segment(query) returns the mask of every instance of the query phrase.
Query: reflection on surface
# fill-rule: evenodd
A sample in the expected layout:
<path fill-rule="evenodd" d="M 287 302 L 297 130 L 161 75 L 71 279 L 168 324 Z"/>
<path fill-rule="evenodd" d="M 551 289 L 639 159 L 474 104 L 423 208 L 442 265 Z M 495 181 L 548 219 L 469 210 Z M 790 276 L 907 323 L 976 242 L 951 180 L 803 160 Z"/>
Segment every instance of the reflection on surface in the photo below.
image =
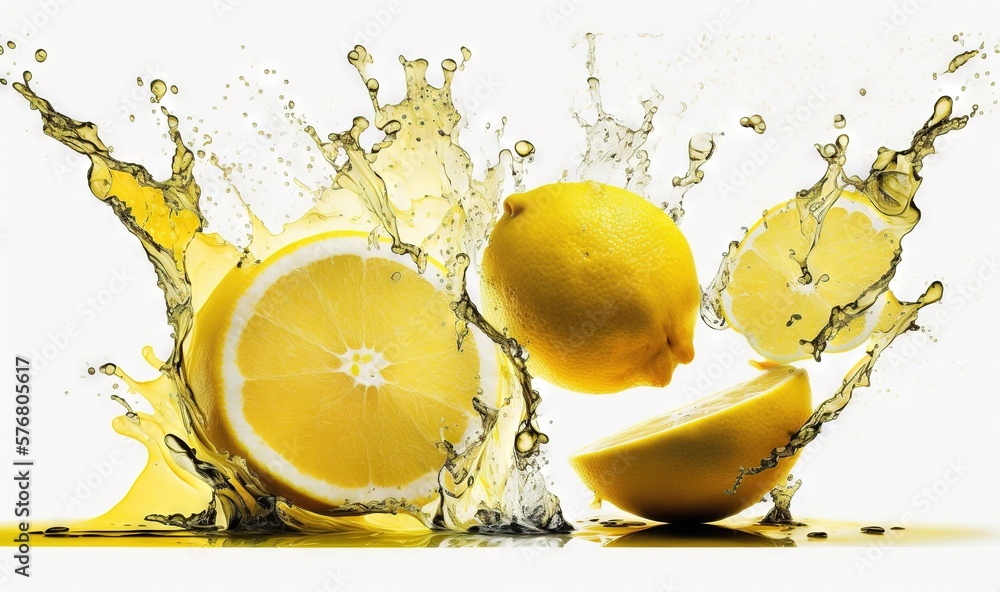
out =
<path fill-rule="evenodd" d="M 610 541 L 604 546 L 613 547 L 776 547 L 797 546 L 792 538 L 775 533 L 777 538 L 751 531 L 706 524 L 661 524 L 630 533 Z"/>
<path fill-rule="evenodd" d="M 377 521 L 370 529 L 317 534 L 301 533 L 192 533 L 181 530 L 131 530 L 112 533 L 75 530 L 56 525 L 30 533 L 32 544 L 39 546 L 110 547 L 235 547 L 484 548 L 556 548 L 591 545 L 610 547 L 758 547 L 827 546 L 867 547 L 871 545 L 916 547 L 923 546 L 996 544 L 1000 539 L 1000 533 L 976 527 L 962 526 L 941 526 L 872 521 L 856 522 L 805 518 L 802 523 L 793 525 L 763 525 L 756 521 L 735 518 L 712 524 L 657 524 L 631 518 L 602 516 L 574 522 L 574 533 L 543 535 L 494 535 L 426 530 L 422 527 L 392 530 Z M 0 528 L 0 546 L 11 546 L 18 535 L 17 525 L 3 524 Z"/>
<path fill-rule="evenodd" d="M 285 534 L 263 533 L 257 534 L 247 533 L 189 534 L 178 531 L 140 531 L 114 533 L 51 533 L 31 539 L 41 546 L 121 547 L 267 547 L 326 548 L 330 547 L 385 548 L 561 548 L 573 537 L 566 535 L 489 535 L 449 532 L 382 532 L 362 531 L 318 534 L 289 533 Z"/>

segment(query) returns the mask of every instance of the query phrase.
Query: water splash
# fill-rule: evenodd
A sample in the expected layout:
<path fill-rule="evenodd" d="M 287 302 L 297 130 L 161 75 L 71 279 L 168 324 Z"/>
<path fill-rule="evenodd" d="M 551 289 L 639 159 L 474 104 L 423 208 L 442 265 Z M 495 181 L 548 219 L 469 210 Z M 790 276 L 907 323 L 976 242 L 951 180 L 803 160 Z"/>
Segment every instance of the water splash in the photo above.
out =
<path fill-rule="evenodd" d="M 780 459 L 793 456 L 814 440 L 822 430 L 823 425 L 838 418 L 840 414 L 850 402 L 855 390 L 870 386 L 870 377 L 878 359 L 897 337 L 907 332 L 920 329 L 916 322 L 919 311 L 926 306 L 940 301 L 943 295 L 943 285 L 939 282 L 933 282 L 915 302 L 899 302 L 890 292 L 886 294 L 887 302 L 880 317 L 879 325 L 868 341 L 865 354 L 846 375 L 840 388 L 817 408 L 809 419 L 790 439 L 788 444 L 774 449 L 768 457 L 761 460 L 758 466 L 740 469 L 732 490 L 736 490 L 745 476 L 754 475 L 776 467 Z"/>
<path fill-rule="evenodd" d="M 596 35 L 588 32 L 586 39 L 588 46 L 588 55 L 586 63 L 590 100 L 596 112 L 596 119 L 591 123 L 575 110 L 573 116 L 584 131 L 586 146 L 576 177 L 581 180 L 595 180 L 607 184 L 617 186 L 648 198 L 648 186 L 652 179 L 649 173 L 650 159 L 645 145 L 653 128 L 653 119 L 664 96 L 656 92 L 653 98 L 642 101 L 643 117 L 638 127 L 633 129 L 605 110 L 601 93 L 601 83 L 596 74 Z"/>
<path fill-rule="evenodd" d="M 465 273 L 490 231 L 507 181 L 520 185 L 523 160 L 534 153 L 529 141 L 520 141 L 516 153 L 503 149 L 497 163 L 475 178 L 470 158 L 458 142 L 460 115 L 452 103 L 451 80 L 472 54 L 462 47 L 462 61 L 444 60 L 445 84 L 436 88 L 426 81 L 427 61 L 400 58 L 407 84 L 407 95 L 399 104 L 379 104 L 378 82 L 364 71 L 373 59 L 361 45 L 347 55 L 371 96 L 375 126 L 384 136 L 367 150 L 361 144 L 361 134 L 371 125 L 366 117 L 356 117 L 348 130 L 321 138 L 313 126 L 303 126 L 335 173 L 332 184 L 315 190 L 316 204 L 299 219 L 272 234 L 241 197 L 233 165 L 223 165 L 215 154 L 199 151 L 233 189 L 247 218 L 247 246 L 238 247 L 206 228 L 194 171 L 198 159 L 181 137 L 178 118 L 161 105 L 173 147 L 171 178 L 160 183 L 142 166 L 113 158 L 94 124 L 68 118 L 30 88 L 30 73 L 13 86 L 41 116 L 44 133 L 91 160 L 88 182 L 95 196 L 109 204 L 127 229 L 138 238 L 153 265 L 164 296 L 174 343 L 167 360 L 157 360 L 149 347 L 142 353 L 161 374 L 155 380 L 139 383 L 112 364 L 100 370 L 119 378 L 153 405 L 153 415 L 129 411 L 113 423 L 116 430 L 145 444 L 150 459 L 127 497 L 106 515 L 75 526 L 74 531 L 130 530 L 144 521 L 191 531 L 268 531 L 331 532 L 372 527 L 371 514 L 410 515 L 428 527 L 489 532 L 568 531 L 556 498 L 546 488 L 538 466 L 539 447 L 548 440 L 538 429 L 535 414 L 541 397 L 531 384 L 521 345 L 497 332 L 480 316 L 465 287 Z M 401 499 L 355 500 L 319 513 L 308 511 L 268 492 L 246 460 L 218 451 L 205 429 L 205 418 L 191 391 L 185 347 L 198 327 L 198 315 L 209 294 L 230 269 L 258 266 L 268 255 L 299 239 L 346 226 L 369 229 L 369 245 L 376 250 L 386 236 L 394 253 L 409 256 L 419 271 L 426 269 L 428 257 L 447 263 L 447 289 L 455 301 L 457 347 L 461 348 L 472 327 L 495 340 L 502 354 L 501 389 L 495 407 L 481 396 L 470 402 L 483 421 L 477 439 L 462 443 L 442 442 L 449 454 L 439 474 L 439 498 L 421 508 Z M 347 195 L 364 205 L 368 216 L 345 216 L 338 204 Z M 150 82 L 151 102 L 158 103 L 167 95 L 167 84 L 158 79 Z M 154 505 L 171 505 L 171 512 L 149 513 Z M 287 111 L 289 122 L 300 123 L 301 117 Z"/>
<path fill-rule="evenodd" d="M 661 206 L 670 216 L 677 225 L 681 224 L 685 213 L 683 206 L 684 197 L 693 187 L 704 180 L 705 174 L 702 168 L 714 154 L 716 148 L 716 144 L 712 135 L 708 133 L 703 133 L 694 135 L 690 140 L 688 146 L 688 152 L 689 168 L 683 177 L 674 177 L 672 181 L 673 191 L 668 201 L 663 202 Z"/>
<path fill-rule="evenodd" d="M 805 526 L 794 520 L 791 511 L 791 503 L 794 496 L 801 487 L 802 481 L 800 478 L 792 482 L 793 476 L 788 474 L 787 481 L 791 483 L 790 485 L 780 484 L 773 488 L 769 493 L 773 505 L 766 515 L 761 519 L 760 524 L 765 525 L 786 525 Z"/>
<path fill-rule="evenodd" d="M 573 115 L 585 134 L 585 149 L 575 177 L 581 181 L 596 180 L 626 189 L 649 199 L 648 187 L 653 177 L 649 174 L 650 157 L 645 145 L 654 128 L 653 120 L 664 97 L 656 91 L 654 98 L 642 101 L 643 118 L 638 127 L 633 129 L 605 110 L 599 80 L 596 75 L 596 34 L 587 33 L 588 50 L 586 64 L 591 102 L 596 112 L 596 118 L 592 124 L 579 112 L 574 111 Z M 672 178 L 672 194 L 660 205 L 678 225 L 684 216 L 683 200 L 688 191 L 704 179 L 702 167 L 713 155 L 716 148 L 713 134 L 701 133 L 691 137 L 688 146 L 688 169 L 684 175 Z"/>
<path fill-rule="evenodd" d="M 954 73 L 961 67 L 980 54 L 980 50 L 982 50 L 984 46 L 981 45 L 979 49 L 974 49 L 959 54 L 950 61 L 946 70 L 946 71 L 941 74 L 948 73 Z"/>

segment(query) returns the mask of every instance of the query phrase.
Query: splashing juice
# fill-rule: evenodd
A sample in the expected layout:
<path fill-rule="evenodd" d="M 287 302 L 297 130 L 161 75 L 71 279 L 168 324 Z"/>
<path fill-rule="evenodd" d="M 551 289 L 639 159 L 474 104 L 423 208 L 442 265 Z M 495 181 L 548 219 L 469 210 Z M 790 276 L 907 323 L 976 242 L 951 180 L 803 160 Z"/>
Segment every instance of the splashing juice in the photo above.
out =
<path fill-rule="evenodd" d="M 942 96 L 935 104 L 933 114 L 913 137 L 910 147 L 902 151 L 881 148 L 867 178 L 849 177 L 843 171 L 849 138 L 841 134 L 834 143 L 815 147 L 827 164 L 826 174 L 809 189 L 804 189 L 790 202 L 782 207 L 796 213 L 802 249 L 787 248 L 787 258 L 796 269 L 776 291 L 783 294 L 831 281 L 830 275 L 811 269 L 811 257 L 820 257 L 818 246 L 827 216 L 838 200 L 854 194 L 869 205 L 861 216 L 863 225 L 875 220 L 883 222 L 881 240 L 891 247 L 876 264 L 870 285 L 863 284 L 842 303 L 829 308 L 828 318 L 820 318 L 815 336 L 810 339 L 798 339 L 801 351 L 819 361 L 830 343 L 841 333 L 858 332 L 867 315 L 873 317 L 874 327 L 865 345 L 866 353 L 847 374 L 840 388 L 817 409 L 807 423 L 794 434 L 787 445 L 777 448 L 756 467 L 741 468 L 734 485 L 735 490 L 743 477 L 776 467 L 779 459 L 791 457 L 818 436 L 823 424 L 836 419 L 849 402 L 855 388 L 868 386 L 871 373 L 878 358 L 899 335 L 918 328 L 916 320 L 920 308 L 942 300 L 943 285 L 934 281 L 915 302 L 899 302 L 888 288 L 902 256 L 901 240 L 919 223 L 920 212 L 913 201 L 920 184 L 923 159 L 934 152 L 934 140 L 947 133 L 964 128 L 970 116 L 953 116 L 953 99 Z M 727 323 L 725 309 L 736 310 L 725 302 L 735 274 L 741 272 L 736 263 L 741 252 L 741 242 L 733 242 L 715 277 L 703 296 L 702 317 L 709 326 L 723 329 Z M 802 320 L 802 315 L 793 312 L 783 324 L 790 329 Z"/>
<path fill-rule="evenodd" d="M 319 189 L 316 207 L 275 235 L 247 208 L 249 244 L 241 248 L 205 230 L 200 188 L 194 178 L 195 155 L 182 138 L 177 117 L 160 105 L 174 149 L 171 178 L 157 182 L 144 167 L 114 158 L 93 124 L 72 120 L 31 90 L 29 76 L 13 86 L 41 116 L 45 133 L 91 160 L 88 182 L 95 197 L 107 203 L 147 252 L 164 294 L 175 345 L 164 361 L 147 348 L 143 355 L 161 375 L 153 381 L 139 382 L 112 364 L 101 370 L 118 377 L 153 405 L 154 414 L 130 413 L 114 422 L 115 429 L 146 444 L 149 462 L 124 501 L 106 515 L 77 526 L 77 530 L 126 530 L 171 527 L 194 531 L 326 531 L 364 527 L 374 514 L 403 515 L 426 527 L 505 532 L 566 530 L 556 498 L 545 489 L 535 461 L 546 436 L 538 431 L 534 416 L 539 400 L 526 369 L 522 346 L 483 321 L 465 289 L 465 270 L 485 240 L 506 180 L 519 183 L 523 160 L 531 154 L 530 142 L 519 142 L 516 151 L 503 150 L 481 179 L 473 178 L 470 158 L 457 142 L 460 116 L 451 102 L 451 80 L 472 54 L 463 48 L 461 61 L 443 61 L 444 85 L 435 88 L 426 81 L 427 61 L 400 59 L 407 83 L 407 96 L 398 104 L 381 105 L 376 80 L 365 73 L 372 57 L 359 45 L 348 56 L 369 92 L 375 114 L 374 125 L 384 136 L 367 151 L 358 141 L 371 122 L 358 116 L 349 130 L 322 138 L 313 126 L 303 128 L 335 171 L 333 184 Z M 424 443 L 439 450 L 439 468 L 427 488 L 435 495 L 391 496 L 376 487 L 369 498 L 363 488 L 335 504 L 328 498 L 294 503 L 271 492 L 289 490 L 265 467 L 220 447 L 219 426 L 198 377 L 204 375 L 209 353 L 195 349 L 220 313 L 212 304 L 214 291 L 228 289 L 267 265 L 270 258 L 309 239 L 353 232 L 373 262 L 394 261 L 385 271 L 389 285 L 406 277 L 413 291 L 420 275 L 431 276 L 452 304 L 453 348 L 483 351 L 483 361 L 491 358 L 496 342 L 495 383 L 473 395 L 456 417 L 471 413 L 479 421 L 462 435 L 435 434 Z M 357 378 L 363 373 L 385 371 L 387 351 L 361 348 L 334 353 L 348 365 L 332 372 Z M 336 207 L 348 194 L 361 201 L 368 213 L 352 220 Z M 167 84 L 158 79 L 150 82 L 151 102 L 158 103 L 167 95 Z M 388 345 L 400 349 L 420 344 L 412 334 L 410 343 L 399 340 Z M 325 296 L 337 307 L 336 290 Z M 386 450 L 385 455 L 406 455 L 406 451 Z"/>
<path fill-rule="evenodd" d="M 398 104 L 380 102 L 378 81 L 366 72 L 373 61 L 365 48 L 357 45 L 347 56 L 371 98 L 372 116 L 357 116 L 346 131 L 322 134 L 287 103 L 284 118 L 312 143 L 307 149 L 333 171 L 332 182 L 316 187 L 294 184 L 314 199 L 311 209 L 272 233 L 243 199 L 235 173 L 242 166 L 210 152 L 211 137 L 205 133 L 200 150 L 182 136 L 179 118 L 162 102 L 178 91 L 159 78 L 149 82 L 150 100 L 164 117 L 173 152 L 169 179 L 157 181 L 145 167 L 114 157 L 94 124 L 70 118 L 32 90 L 30 72 L 12 86 L 40 116 L 45 134 L 90 160 L 88 186 L 143 246 L 163 294 L 174 343 L 165 359 L 146 347 L 143 356 L 160 373 L 153 381 L 136 381 L 114 363 L 101 366 L 101 373 L 120 379 L 152 405 L 153 413 L 135 412 L 119 397 L 126 413 L 114 420 L 113 429 L 145 445 L 148 463 L 124 499 L 104 516 L 48 531 L 54 536 L 145 532 L 228 536 L 226 544 L 293 544 L 296 536 L 393 529 L 405 542 L 426 537 L 450 545 L 426 529 L 492 534 L 570 532 L 557 498 L 547 489 L 540 470 L 542 446 L 548 441 L 536 420 L 541 397 L 534 387 L 522 345 L 483 318 L 469 294 L 465 275 L 485 244 L 507 191 L 522 190 L 524 166 L 536 152 L 530 141 L 518 140 L 478 176 L 459 140 L 460 115 L 451 98 L 452 81 L 472 55 L 463 47 L 460 59 L 441 62 L 444 83 L 438 88 L 427 82 L 427 61 L 400 58 L 407 94 Z M 953 100 L 943 96 L 906 151 L 881 150 L 866 179 L 844 174 L 848 136 L 816 148 L 828 167 L 822 179 L 781 207 L 797 221 L 796 249 L 784 245 L 796 289 L 840 281 L 821 270 L 822 235 L 829 213 L 850 202 L 862 203 L 866 224 L 875 224 L 894 245 L 876 276 L 817 321 L 795 311 L 776 326 L 816 328 L 791 344 L 816 362 L 846 334 L 867 337 L 864 354 L 836 391 L 789 441 L 755 466 L 734 471 L 734 489 L 744 476 L 766 471 L 805 446 L 846 407 L 855 388 L 866 386 L 877 359 L 896 337 L 915 327 L 919 310 L 941 298 L 944 288 L 935 281 L 916 302 L 899 302 L 888 289 L 902 252 L 900 242 L 921 218 L 914 201 L 924 157 L 933 153 L 935 138 L 966 126 L 969 116 L 953 117 Z M 648 198 L 650 156 L 645 148 L 661 96 L 643 102 L 643 121 L 633 130 L 604 110 L 596 67 L 596 36 L 588 35 L 587 83 L 598 116 L 592 123 L 576 115 L 586 134 L 586 149 L 576 176 L 619 185 Z M 449 347 L 434 350 L 436 358 L 408 376 L 434 377 L 429 398 L 400 416 L 426 415 L 426 429 L 409 440 L 420 448 L 379 449 L 369 422 L 410 395 L 394 400 L 393 365 L 446 326 Z M 358 457 L 357 449 L 372 446 L 386 468 L 397 459 L 423 458 L 434 469 L 410 489 L 412 474 L 388 484 L 371 475 L 348 484 L 317 483 L 294 472 L 316 461 L 283 448 L 291 440 L 314 452 L 321 442 L 341 443 L 320 452 L 327 465 Z M 202 164 L 219 172 L 245 221 L 246 240 L 231 241 L 208 229 L 202 190 L 193 173 Z M 703 168 L 717 149 L 714 133 L 699 133 L 689 139 L 687 171 L 673 179 L 673 193 L 660 205 L 675 222 L 682 223 L 684 195 L 704 179 Z M 744 241 L 733 242 L 712 284 L 704 290 L 701 317 L 717 330 L 730 326 L 726 297 L 737 278 L 736 260 Z M 278 426 L 243 437 L 219 415 L 234 383 L 242 385 L 243 409 L 250 410 L 258 396 L 257 421 Z M 750 534 L 774 539 L 774 527 L 793 528 L 789 507 L 798 483 L 771 491 L 776 509 Z M 361 333 L 382 335 L 382 343 L 362 341 L 334 350 L 326 340 L 347 336 L 347 323 L 316 323 L 316 319 L 354 319 Z M 301 371 L 289 343 L 297 338 L 315 345 L 299 357 L 321 356 L 323 362 Z M 469 390 L 465 406 L 432 406 L 458 383 Z M 331 408 L 345 392 L 364 402 L 333 423 Z M 315 437 L 282 427 L 282 421 L 307 416 L 320 427 Z M 274 396 L 324 388 L 329 385 L 329 399 L 298 401 Z M 239 341 L 257 330 L 260 343 L 285 346 L 262 354 Z M 578 536 L 604 538 L 607 525 L 585 526 Z M 378 428 L 400 438 L 410 425 L 385 423 Z M 475 369 L 457 383 L 450 363 Z M 745 125 L 763 134 L 763 118 L 754 115 Z M 360 139 L 367 132 L 378 137 L 367 149 Z M 238 372 L 213 367 L 229 359 Z"/>

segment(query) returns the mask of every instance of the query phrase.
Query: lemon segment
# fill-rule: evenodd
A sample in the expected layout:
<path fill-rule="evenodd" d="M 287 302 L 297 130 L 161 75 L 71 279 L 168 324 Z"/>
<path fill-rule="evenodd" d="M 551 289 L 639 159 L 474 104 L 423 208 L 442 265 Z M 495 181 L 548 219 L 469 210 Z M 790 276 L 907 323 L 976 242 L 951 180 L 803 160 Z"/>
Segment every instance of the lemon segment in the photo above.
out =
<path fill-rule="evenodd" d="M 196 333 L 190 345 L 192 384 L 196 400 L 206 417 L 206 430 L 217 445 L 245 458 L 267 487 L 308 509 L 395 497 L 421 504 L 435 496 L 438 472 L 447 456 L 438 443 L 445 440 L 458 445 L 481 426 L 470 401 L 479 393 L 496 392 L 497 363 L 495 346 L 480 334 L 466 342 L 462 352 L 457 350 L 454 318 L 439 265 L 432 265 L 424 275 L 417 273 L 409 259 L 381 250 L 369 250 L 363 233 L 341 232 L 321 236 L 288 246 L 249 271 L 236 269 L 223 282 L 196 317 Z"/>
<path fill-rule="evenodd" d="M 833 307 L 850 304 L 887 273 L 906 228 L 883 218 L 858 194 L 846 190 L 827 214 L 818 239 L 808 258 L 808 268 L 813 280 L 804 284 L 799 281 L 803 274 L 792 253 L 801 256 L 809 251 L 810 239 L 802 234 L 794 200 L 773 208 L 749 230 L 736 252 L 728 284 L 722 294 L 722 308 L 727 322 L 746 338 L 756 352 L 774 361 L 787 362 L 808 358 L 810 354 L 801 341 L 812 341 L 828 323 Z M 828 342 L 826 351 L 833 353 L 850 350 L 862 344 L 876 327 L 884 298 L 841 330 Z"/>
<path fill-rule="evenodd" d="M 783 365 L 769 369 L 751 380 L 699 400 L 662 416 L 645 421 L 591 444 L 570 458 L 570 462 L 584 483 L 602 499 L 638 516 L 662 522 L 711 522 L 736 514 L 758 502 L 765 493 L 784 480 L 797 457 L 782 459 L 775 469 L 746 477 L 732 496 L 724 492 L 732 487 L 741 467 L 755 466 L 775 448 L 786 444 L 812 413 L 809 381 L 805 370 Z"/>

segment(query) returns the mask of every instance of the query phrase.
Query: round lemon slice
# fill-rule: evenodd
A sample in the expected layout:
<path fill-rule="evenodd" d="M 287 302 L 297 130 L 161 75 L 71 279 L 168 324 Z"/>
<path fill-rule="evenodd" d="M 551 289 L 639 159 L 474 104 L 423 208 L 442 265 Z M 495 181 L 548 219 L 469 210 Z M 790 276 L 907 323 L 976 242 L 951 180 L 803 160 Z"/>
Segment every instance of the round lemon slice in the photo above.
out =
<path fill-rule="evenodd" d="M 457 350 L 454 316 L 444 286 L 443 268 L 435 263 L 421 276 L 409 260 L 386 249 L 370 250 L 364 233 L 338 232 L 291 244 L 248 271 L 237 269 L 226 277 L 197 316 L 189 353 L 190 378 L 196 399 L 206 418 L 206 430 L 217 445 L 243 457 L 270 490 L 305 508 L 326 508 L 393 497 L 421 504 L 435 496 L 438 472 L 447 456 L 441 441 L 459 445 L 481 427 L 471 398 L 497 390 L 497 352 L 491 341 L 477 333 Z"/>
<path fill-rule="evenodd" d="M 846 190 L 827 214 L 817 242 L 808 257 L 808 268 L 812 278 L 807 284 L 799 281 L 803 274 L 792 253 L 808 253 L 811 239 L 802 234 L 794 200 L 773 208 L 749 230 L 737 249 L 728 284 L 722 294 L 722 308 L 727 322 L 746 338 L 756 352 L 775 362 L 786 362 L 808 358 L 810 350 L 801 341 L 813 341 L 828 323 L 833 307 L 852 303 L 889 271 L 900 240 L 909 227 L 880 215 L 858 194 Z M 832 353 L 850 350 L 863 343 L 876 327 L 884 299 L 880 300 L 839 332 L 827 345 L 826 351 Z"/>

